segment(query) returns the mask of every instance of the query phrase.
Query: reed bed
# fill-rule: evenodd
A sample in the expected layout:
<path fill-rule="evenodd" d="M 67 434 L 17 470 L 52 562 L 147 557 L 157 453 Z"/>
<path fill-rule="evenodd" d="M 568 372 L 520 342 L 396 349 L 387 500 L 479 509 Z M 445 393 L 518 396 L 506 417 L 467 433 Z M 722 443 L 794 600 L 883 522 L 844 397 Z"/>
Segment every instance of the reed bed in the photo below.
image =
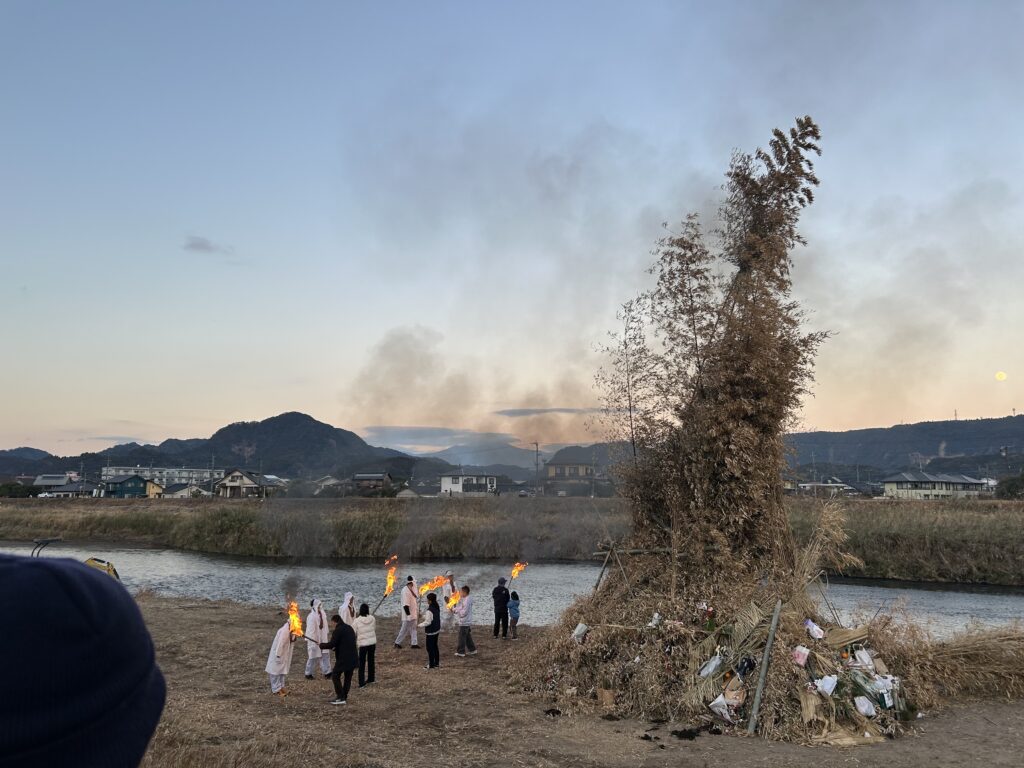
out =
<path fill-rule="evenodd" d="M 377 558 L 397 549 L 406 557 L 446 559 L 479 558 L 590 559 L 596 541 L 625 536 L 629 528 L 628 510 L 623 499 L 498 498 L 494 499 L 411 499 L 271 500 L 265 503 L 251 502 L 152 500 L 0 500 L 0 539 L 21 540 L 59 535 L 69 540 L 137 542 L 211 553 L 277 557 Z M 861 563 L 828 568 L 829 572 L 861 577 L 927 581 L 1024 585 L 1024 503 L 1015 501 L 922 502 L 846 501 L 846 550 Z M 793 497 L 786 502 L 794 538 L 801 546 L 809 541 L 818 501 Z"/>

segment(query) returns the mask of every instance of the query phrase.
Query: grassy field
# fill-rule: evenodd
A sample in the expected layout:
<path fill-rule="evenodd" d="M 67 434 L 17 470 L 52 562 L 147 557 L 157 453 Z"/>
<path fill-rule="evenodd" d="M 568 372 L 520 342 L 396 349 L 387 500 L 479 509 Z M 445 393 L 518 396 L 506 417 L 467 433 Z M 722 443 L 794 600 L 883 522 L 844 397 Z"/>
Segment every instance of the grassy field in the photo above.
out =
<path fill-rule="evenodd" d="M 457 500 L 411 499 L 269 500 L 265 502 L 146 500 L 0 500 L 0 539 L 21 540 L 58 535 L 68 540 L 143 543 L 203 552 L 277 557 L 382 558 L 395 551 L 405 559 L 589 559 L 596 541 L 628 533 L 628 513 L 622 500 L 501 497 Z M 864 566 L 845 575 L 910 580 L 1024 585 L 1024 502 L 896 502 L 864 500 L 847 503 L 848 550 L 864 560 Z M 805 541 L 816 519 L 817 503 L 808 499 L 791 499 L 790 519 L 797 541 Z"/>
<path fill-rule="evenodd" d="M 1024 745 L 1024 703 L 1004 700 L 960 701 L 944 712 L 930 712 L 913 726 L 911 735 L 871 747 L 853 748 L 807 747 L 724 734 L 681 730 L 696 723 L 644 723 L 603 713 L 587 692 L 580 692 L 580 704 L 563 714 L 548 696 L 524 693 L 510 682 L 510 672 L 534 662 L 548 629 L 525 627 L 518 643 L 495 641 L 483 627 L 473 629 L 480 653 L 470 658 L 454 658 L 454 634 L 441 634 L 441 669 L 425 671 L 425 651 L 394 650 L 390 643 L 397 623 L 385 619 L 378 625 L 377 684 L 351 691 L 347 706 L 329 706 L 332 690 L 328 679 L 304 680 L 305 648 L 295 648 L 286 698 L 271 696 L 263 669 L 271 642 L 282 621 L 276 608 L 261 609 L 224 602 L 162 599 L 148 595 L 138 598 L 169 688 L 166 707 L 143 764 L 144 768 L 264 768 L 285 765 L 307 768 L 383 768 L 393 766 L 449 766 L 453 768 L 633 768 L 637 766 L 807 766 L 834 768 L 848 765 L 916 768 L 965 765 L 1018 766 Z"/>

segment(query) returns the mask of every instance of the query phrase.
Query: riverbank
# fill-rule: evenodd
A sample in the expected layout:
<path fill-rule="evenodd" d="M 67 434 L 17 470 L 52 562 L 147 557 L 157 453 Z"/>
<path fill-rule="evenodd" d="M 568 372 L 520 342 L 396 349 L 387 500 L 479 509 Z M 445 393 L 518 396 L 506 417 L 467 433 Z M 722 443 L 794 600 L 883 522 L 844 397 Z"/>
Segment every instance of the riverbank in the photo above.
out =
<path fill-rule="evenodd" d="M 296 647 L 285 699 L 271 696 L 263 670 L 271 640 L 282 620 L 274 608 L 256 609 L 231 603 L 158 598 L 141 594 L 139 603 L 156 645 L 158 661 L 168 682 L 168 702 L 143 765 L 147 768 L 263 768 L 280 765 L 378 768 L 414 764 L 477 768 L 501 766 L 569 766 L 593 768 L 669 765 L 813 765 L 822 768 L 850 765 L 926 767 L 963 765 L 1016 766 L 1024 743 L 1024 702 L 967 701 L 918 721 L 911 736 L 872 747 L 852 749 L 816 748 L 703 732 L 691 741 L 674 735 L 685 723 L 653 724 L 605 718 L 593 707 L 572 715 L 547 714 L 555 706 L 544 697 L 526 694 L 509 683 L 508 671 L 529 663 L 547 630 L 527 629 L 518 643 L 494 641 L 486 631 L 475 630 L 479 655 L 463 659 L 453 657 L 453 634 L 441 635 L 441 670 L 424 671 L 425 652 L 390 648 L 395 621 L 383 620 L 378 631 L 378 684 L 351 693 L 346 706 L 329 706 L 330 681 L 303 679 L 304 649 Z"/>
<path fill-rule="evenodd" d="M 60 535 L 64 540 L 143 544 L 208 553 L 281 558 L 382 559 L 396 551 L 405 560 L 590 560 L 597 541 L 625 536 L 629 529 L 629 513 L 623 499 L 524 498 L 505 496 L 496 498 L 395 500 L 391 499 L 279 500 L 260 501 L 60 499 L 0 500 L 0 539 L 22 540 Z M 848 550 L 865 561 L 863 567 L 846 570 L 847 576 L 911 581 L 1024 586 L 1024 502 L 897 502 L 866 500 L 846 502 Z M 790 519 L 797 541 L 805 541 L 813 526 L 818 505 L 811 499 L 789 499 Z"/>

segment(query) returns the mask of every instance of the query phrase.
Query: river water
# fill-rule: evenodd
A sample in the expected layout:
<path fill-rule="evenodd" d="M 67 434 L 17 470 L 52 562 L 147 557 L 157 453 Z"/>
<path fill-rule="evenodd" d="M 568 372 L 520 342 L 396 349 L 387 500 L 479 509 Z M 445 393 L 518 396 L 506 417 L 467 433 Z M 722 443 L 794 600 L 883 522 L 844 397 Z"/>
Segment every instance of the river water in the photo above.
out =
<path fill-rule="evenodd" d="M 87 547 L 57 543 L 45 548 L 43 557 L 70 557 L 81 561 L 93 555 L 114 562 L 125 585 L 132 591 L 145 588 L 165 596 L 223 599 L 263 606 L 281 603 L 290 587 L 303 610 L 313 597 L 320 597 L 333 612 L 346 591 L 353 591 L 358 602 L 367 602 L 373 609 L 382 594 L 387 570 L 381 564 L 332 562 L 286 563 L 271 559 L 200 554 L 191 552 L 106 545 Z M 948 637 L 974 622 L 987 626 L 1005 625 L 1024 618 L 1024 589 L 872 582 L 830 583 L 824 592 L 845 623 L 858 614 L 869 618 L 878 610 L 898 612 L 928 626 L 937 637 Z M 576 597 L 592 590 L 600 569 L 598 563 L 572 563 L 531 564 L 509 587 L 518 591 L 522 602 L 522 624 L 542 625 L 554 622 Z M 399 564 L 395 592 L 382 605 L 377 615 L 397 616 L 399 612 L 398 588 L 410 574 L 420 583 L 451 569 L 459 585 L 470 583 L 477 598 L 476 622 L 489 623 L 489 594 L 499 576 L 509 577 L 509 568 L 495 562 L 461 562 L 456 563 L 426 562 Z M 16 542 L 0 542 L 0 551 L 28 555 L 33 545 Z M 822 603 L 820 591 L 812 587 L 812 596 Z"/>

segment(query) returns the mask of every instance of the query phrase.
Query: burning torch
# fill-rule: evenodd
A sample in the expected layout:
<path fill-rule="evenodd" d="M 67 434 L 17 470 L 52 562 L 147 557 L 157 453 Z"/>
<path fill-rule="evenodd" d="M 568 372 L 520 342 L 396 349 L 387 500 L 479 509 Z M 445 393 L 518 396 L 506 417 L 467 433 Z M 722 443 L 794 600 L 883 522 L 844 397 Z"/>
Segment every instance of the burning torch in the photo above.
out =
<path fill-rule="evenodd" d="M 395 575 L 397 568 L 398 554 L 393 554 L 386 560 L 384 564 L 388 569 L 386 580 L 386 586 L 382 597 L 372 612 L 374 615 L 385 599 L 391 594 L 394 589 L 395 579 Z"/>

